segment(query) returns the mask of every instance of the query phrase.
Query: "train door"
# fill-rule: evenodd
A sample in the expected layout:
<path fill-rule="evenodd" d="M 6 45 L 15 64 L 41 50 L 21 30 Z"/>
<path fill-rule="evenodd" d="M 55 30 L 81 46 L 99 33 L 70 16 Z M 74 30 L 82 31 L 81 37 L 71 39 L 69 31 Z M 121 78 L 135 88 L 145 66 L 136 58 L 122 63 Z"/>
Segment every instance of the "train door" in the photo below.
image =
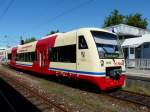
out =
<path fill-rule="evenodd" d="M 16 60 L 17 48 L 13 48 L 12 50 L 11 59 L 10 63 L 13 65 L 17 64 L 16 63 Z"/>
<path fill-rule="evenodd" d="M 87 53 L 88 49 L 88 46 L 84 35 L 78 33 L 77 36 L 77 70 L 80 71 L 86 71 L 87 69 L 88 67 L 89 69 L 88 58 L 88 53 L 87 55 L 88 51 Z"/>
<path fill-rule="evenodd" d="M 42 73 L 45 73 L 48 69 L 49 64 L 48 61 L 48 48 L 44 47 L 39 47 L 38 50 L 38 65 Z"/>

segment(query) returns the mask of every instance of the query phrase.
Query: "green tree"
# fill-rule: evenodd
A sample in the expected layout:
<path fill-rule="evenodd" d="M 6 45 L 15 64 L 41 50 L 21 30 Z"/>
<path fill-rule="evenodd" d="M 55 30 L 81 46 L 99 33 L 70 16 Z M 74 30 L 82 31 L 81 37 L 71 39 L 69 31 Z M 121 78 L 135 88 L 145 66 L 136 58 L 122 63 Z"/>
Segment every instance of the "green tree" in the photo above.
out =
<path fill-rule="evenodd" d="M 121 14 L 120 14 L 118 10 L 114 10 L 114 12 L 113 10 L 109 16 L 105 18 L 103 27 L 109 27 L 110 26 L 119 24 L 124 23 L 124 21 L 125 17 Z"/>
<path fill-rule="evenodd" d="M 38 40 L 34 37 L 30 37 L 32 38 L 26 38 L 24 42 L 24 43 L 28 43 Z"/>
<path fill-rule="evenodd" d="M 58 30 L 54 30 L 50 31 L 47 35 L 46 33 L 46 36 L 57 33 L 60 31 Z"/>
<path fill-rule="evenodd" d="M 134 14 L 130 14 L 130 15 L 126 17 L 126 24 L 129 25 L 141 28 L 146 29 L 147 29 L 148 23 L 146 18 L 142 18 L 142 14 L 136 13 Z"/>
<path fill-rule="evenodd" d="M 121 14 L 120 14 L 118 10 L 115 10 L 111 12 L 111 14 L 104 19 L 104 23 L 103 27 L 107 27 L 120 24 L 125 24 L 141 28 L 146 29 L 147 29 L 148 23 L 147 19 L 142 17 L 142 14 L 138 13 L 132 14 L 125 16 Z"/>

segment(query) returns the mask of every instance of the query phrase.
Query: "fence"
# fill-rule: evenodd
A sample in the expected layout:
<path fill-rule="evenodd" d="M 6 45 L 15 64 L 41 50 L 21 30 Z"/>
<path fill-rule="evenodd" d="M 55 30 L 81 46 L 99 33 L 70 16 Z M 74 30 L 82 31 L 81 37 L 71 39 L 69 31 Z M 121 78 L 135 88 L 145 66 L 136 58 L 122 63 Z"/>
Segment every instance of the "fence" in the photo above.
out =
<path fill-rule="evenodd" d="M 140 68 L 138 69 L 142 68 L 146 69 L 150 69 L 150 59 L 126 59 L 126 67 L 127 67 Z"/>

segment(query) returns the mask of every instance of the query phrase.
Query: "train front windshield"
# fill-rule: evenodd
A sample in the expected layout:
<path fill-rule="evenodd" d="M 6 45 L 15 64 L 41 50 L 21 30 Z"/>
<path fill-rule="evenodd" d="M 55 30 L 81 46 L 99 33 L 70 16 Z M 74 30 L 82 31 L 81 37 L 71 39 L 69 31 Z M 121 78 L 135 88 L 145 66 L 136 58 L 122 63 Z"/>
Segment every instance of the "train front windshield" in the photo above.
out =
<path fill-rule="evenodd" d="M 107 59 L 111 58 L 109 59 L 119 58 L 123 58 L 123 55 L 121 47 L 119 43 L 119 40 L 118 40 L 116 35 L 110 33 L 97 31 L 91 31 L 93 37 L 94 37 L 96 44 L 98 50 L 99 56 L 101 59 Z"/>

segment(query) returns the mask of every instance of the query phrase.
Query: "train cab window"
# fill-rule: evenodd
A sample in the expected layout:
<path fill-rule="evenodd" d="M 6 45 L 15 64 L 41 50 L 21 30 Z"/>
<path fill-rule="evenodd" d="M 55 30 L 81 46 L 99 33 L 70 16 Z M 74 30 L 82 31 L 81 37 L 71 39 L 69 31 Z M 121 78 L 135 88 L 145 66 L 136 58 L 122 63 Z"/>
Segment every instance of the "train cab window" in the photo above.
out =
<path fill-rule="evenodd" d="M 79 43 L 78 41 L 79 45 L 79 49 L 88 49 L 88 47 L 85 39 L 84 36 L 79 36 Z"/>

